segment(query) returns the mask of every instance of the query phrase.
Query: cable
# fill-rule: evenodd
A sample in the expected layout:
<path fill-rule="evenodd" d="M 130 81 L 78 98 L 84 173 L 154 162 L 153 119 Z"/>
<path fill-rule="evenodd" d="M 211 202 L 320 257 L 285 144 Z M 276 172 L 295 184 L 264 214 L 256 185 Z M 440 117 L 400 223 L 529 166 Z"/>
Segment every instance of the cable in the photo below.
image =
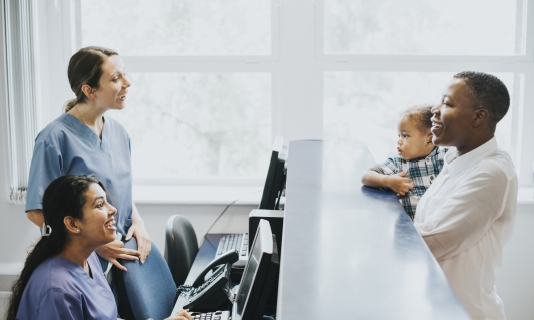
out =
<path fill-rule="evenodd" d="M 242 197 L 239 198 L 233 201 L 229 204 L 226 207 L 219 215 L 215 221 L 212 224 L 207 231 L 204 236 L 205 237 L 213 227 L 223 215 L 229 208 L 231 206 L 242 198 L 244 198 Z M 245 197 L 263 191 L 263 189 L 256 191 L 248 194 L 244 196 Z"/>

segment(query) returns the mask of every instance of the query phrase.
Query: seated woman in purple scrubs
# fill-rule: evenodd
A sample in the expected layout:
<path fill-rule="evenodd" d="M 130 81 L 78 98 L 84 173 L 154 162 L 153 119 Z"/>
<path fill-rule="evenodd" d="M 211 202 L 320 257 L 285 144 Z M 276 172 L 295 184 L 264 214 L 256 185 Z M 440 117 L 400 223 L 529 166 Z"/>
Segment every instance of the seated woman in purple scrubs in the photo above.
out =
<path fill-rule="evenodd" d="M 19 278 L 13 287 L 7 314 L 7 320 L 22 319 L 28 320 L 35 319 L 117 319 L 117 309 L 112 292 L 101 270 L 100 263 L 95 252 L 96 248 L 115 240 L 116 223 L 115 218 L 117 211 L 106 199 L 106 188 L 92 175 L 77 176 L 67 175 L 54 180 L 44 192 L 43 203 L 44 228 L 42 237 L 29 254 Z M 182 310 L 168 320 L 193 320 L 187 311 Z"/>

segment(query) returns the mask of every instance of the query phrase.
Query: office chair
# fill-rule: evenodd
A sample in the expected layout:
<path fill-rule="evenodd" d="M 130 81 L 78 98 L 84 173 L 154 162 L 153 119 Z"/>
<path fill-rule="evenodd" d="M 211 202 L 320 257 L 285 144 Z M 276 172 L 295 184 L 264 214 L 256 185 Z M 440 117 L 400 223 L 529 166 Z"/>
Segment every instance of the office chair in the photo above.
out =
<path fill-rule="evenodd" d="M 164 255 L 176 286 L 178 287 L 184 283 L 197 254 L 198 250 L 198 244 L 196 234 L 189 220 L 183 216 L 179 215 L 173 215 L 168 220 L 166 228 L 165 250 Z"/>
<path fill-rule="evenodd" d="M 121 264 L 127 268 L 126 273 L 115 268 L 113 275 L 117 284 L 119 303 L 119 313 L 121 318 L 128 319 L 145 320 L 149 318 L 156 319 L 163 319 L 168 317 L 171 313 L 174 306 L 174 299 L 176 287 L 167 264 L 157 247 L 152 242 L 152 248 L 149 255 L 142 265 L 139 260 L 133 261 L 125 260 L 121 260 Z M 136 240 L 133 236 L 129 241 L 125 242 L 124 248 L 137 250 L 137 244 Z"/>

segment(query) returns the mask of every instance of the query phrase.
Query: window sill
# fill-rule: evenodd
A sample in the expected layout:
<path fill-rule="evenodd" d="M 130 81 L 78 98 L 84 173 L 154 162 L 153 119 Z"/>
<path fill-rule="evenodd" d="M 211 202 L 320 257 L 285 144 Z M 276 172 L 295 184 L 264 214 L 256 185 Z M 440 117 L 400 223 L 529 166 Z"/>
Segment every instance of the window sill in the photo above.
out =
<path fill-rule="evenodd" d="M 234 205 L 259 205 L 262 194 L 262 187 L 254 186 L 156 186 L 138 185 L 133 187 L 133 199 L 136 204 L 147 205 L 228 205 L 238 199 Z M 523 187 L 518 189 L 518 205 L 534 205 L 534 188 L 530 187 Z"/>
<path fill-rule="evenodd" d="M 145 186 L 133 185 L 133 199 L 136 204 L 151 205 L 228 205 L 235 201 L 234 205 L 259 205 L 261 199 L 263 187 L 253 186 L 159 186 Z"/>

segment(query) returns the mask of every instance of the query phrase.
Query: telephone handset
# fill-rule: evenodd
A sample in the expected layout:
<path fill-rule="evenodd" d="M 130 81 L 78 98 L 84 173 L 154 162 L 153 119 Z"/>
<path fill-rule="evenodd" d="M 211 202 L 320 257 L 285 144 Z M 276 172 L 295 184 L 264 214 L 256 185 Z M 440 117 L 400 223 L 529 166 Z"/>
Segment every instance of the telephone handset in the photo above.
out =
<path fill-rule="evenodd" d="M 193 287 L 196 287 L 205 282 L 205 277 L 207 273 L 217 266 L 228 263 L 232 264 L 238 261 L 239 259 L 239 254 L 237 250 L 231 250 L 221 255 L 209 263 L 201 273 L 197 277 L 193 284 Z"/>
<path fill-rule="evenodd" d="M 210 262 L 197 278 L 194 282 L 192 286 L 181 286 L 178 290 L 179 295 L 185 295 L 185 299 L 183 308 L 193 311 L 209 311 L 216 310 L 226 302 L 233 303 L 233 294 L 231 290 L 231 284 L 230 275 L 232 264 L 239 260 L 239 253 L 235 249 L 222 255 Z M 204 278 L 211 270 L 212 272 L 208 279 Z"/>

